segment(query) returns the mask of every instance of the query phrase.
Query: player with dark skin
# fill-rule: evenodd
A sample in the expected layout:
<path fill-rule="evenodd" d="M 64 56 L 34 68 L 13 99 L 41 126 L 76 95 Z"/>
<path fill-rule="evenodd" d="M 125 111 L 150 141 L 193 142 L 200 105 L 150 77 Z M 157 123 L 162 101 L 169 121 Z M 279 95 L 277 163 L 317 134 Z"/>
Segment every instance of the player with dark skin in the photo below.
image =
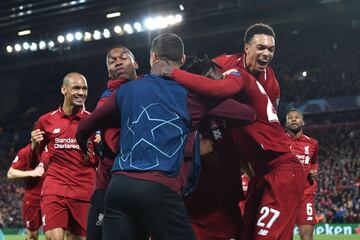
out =
<path fill-rule="evenodd" d="M 305 123 L 302 112 L 295 110 L 289 110 L 286 116 L 286 121 L 285 126 L 290 139 L 301 141 L 304 135 L 303 128 L 305 125 Z M 306 222 L 306 220 L 302 220 L 301 224 L 297 223 L 299 230 L 300 238 L 303 240 L 313 240 L 314 222 Z M 314 202 L 312 198 L 312 201 L 307 201 L 307 209 L 298 209 L 301 211 L 307 212 L 307 214 L 304 218 L 307 219 L 308 217 L 307 215 L 310 215 L 310 219 L 316 220 L 313 212 L 313 208 Z M 309 170 L 308 180 L 310 183 L 310 185 L 313 185 L 315 180 L 316 182 L 318 178 L 318 172 L 317 167 Z M 312 165 L 318 164 L 311 162 L 311 166 Z"/>
<path fill-rule="evenodd" d="M 275 41 L 274 37 L 269 35 L 263 34 L 255 34 L 249 43 L 245 43 L 244 48 L 246 55 L 245 60 L 245 64 L 251 74 L 257 75 L 264 71 L 268 66 L 274 55 L 275 49 Z"/>
<path fill-rule="evenodd" d="M 104 201 L 105 193 L 111 177 L 110 173 L 118 146 L 120 132 L 120 128 L 110 128 L 102 132 L 102 136 L 103 142 L 101 151 L 102 155 L 101 159 L 97 168 L 96 177 L 95 191 L 91 199 L 91 205 L 88 216 L 87 235 L 87 240 L 97 240 L 102 239 L 102 234 L 104 211 Z M 137 78 L 136 70 L 138 69 L 138 65 L 132 52 L 127 48 L 123 46 L 116 46 L 109 50 L 106 56 L 106 62 L 108 75 L 107 88 L 102 95 L 97 104 L 97 108 L 106 102 L 111 93 L 122 87 L 122 85 L 127 83 Z M 143 239 L 140 233 L 141 231 L 139 231 L 139 239 Z"/>
<path fill-rule="evenodd" d="M 273 58 L 275 53 L 275 32 L 271 26 L 263 23 L 257 23 L 248 27 L 245 31 L 243 45 L 244 52 L 239 52 L 231 54 L 226 54 L 218 56 L 212 59 L 216 63 L 222 68 L 220 71 L 226 75 L 231 69 L 243 70 L 249 73 L 255 77 L 259 83 L 263 86 L 275 108 L 276 108 L 280 97 L 280 88 L 274 72 L 269 65 Z M 235 92 L 236 86 L 229 86 L 229 91 Z"/>

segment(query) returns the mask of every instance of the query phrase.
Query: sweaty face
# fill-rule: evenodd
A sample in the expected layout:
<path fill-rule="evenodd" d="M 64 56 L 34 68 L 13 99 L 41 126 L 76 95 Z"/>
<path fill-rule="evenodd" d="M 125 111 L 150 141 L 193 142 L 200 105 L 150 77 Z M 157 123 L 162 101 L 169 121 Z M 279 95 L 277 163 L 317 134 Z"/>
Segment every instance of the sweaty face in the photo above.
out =
<path fill-rule="evenodd" d="M 65 103 L 74 106 L 84 106 L 85 101 L 87 97 L 88 92 L 88 88 L 86 80 L 80 75 L 78 76 L 74 76 L 69 79 L 68 83 L 63 86 L 63 92 L 65 99 Z"/>
<path fill-rule="evenodd" d="M 118 48 L 114 48 L 116 49 L 112 49 L 107 59 L 108 74 L 110 79 L 114 80 L 117 79 L 129 79 L 131 80 L 136 78 L 136 72 L 135 72 L 138 67 L 137 63 L 135 61 L 131 55 L 130 55 L 126 49 Z"/>
<path fill-rule="evenodd" d="M 245 59 L 246 65 L 250 72 L 256 74 L 264 71 L 272 59 L 274 55 L 275 47 L 275 40 L 272 36 L 263 34 L 255 34 L 249 43 L 250 44 L 245 44 L 246 60 Z"/>
<path fill-rule="evenodd" d="M 286 119 L 286 125 L 285 125 L 288 130 L 296 134 L 297 133 L 301 130 L 304 125 L 304 121 L 302 116 L 299 112 L 295 111 L 291 111 L 287 114 Z"/>

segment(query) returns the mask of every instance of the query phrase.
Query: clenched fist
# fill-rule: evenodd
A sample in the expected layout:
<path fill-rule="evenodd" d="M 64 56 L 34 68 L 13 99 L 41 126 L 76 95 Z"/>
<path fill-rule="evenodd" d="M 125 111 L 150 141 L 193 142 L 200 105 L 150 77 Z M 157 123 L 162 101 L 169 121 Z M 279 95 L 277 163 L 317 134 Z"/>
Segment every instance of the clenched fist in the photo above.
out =
<path fill-rule="evenodd" d="M 31 150 L 34 151 L 32 152 L 37 151 L 37 150 L 41 142 L 42 141 L 44 140 L 44 136 L 43 136 L 45 132 L 40 130 L 41 129 L 36 129 L 31 132 Z"/>

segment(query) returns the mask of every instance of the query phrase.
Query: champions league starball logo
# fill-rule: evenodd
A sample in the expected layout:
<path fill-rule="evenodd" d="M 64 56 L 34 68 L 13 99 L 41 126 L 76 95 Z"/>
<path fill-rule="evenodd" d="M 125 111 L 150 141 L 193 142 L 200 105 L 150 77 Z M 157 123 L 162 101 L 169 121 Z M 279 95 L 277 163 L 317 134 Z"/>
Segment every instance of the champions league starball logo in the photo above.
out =
<path fill-rule="evenodd" d="M 121 151 L 120 149 L 121 156 L 119 162 L 121 169 L 122 167 L 122 162 L 130 161 L 130 166 L 136 169 L 143 170 L 149 170 L 159 165 L 159 159 L 168 159 L 174 156 L 180 150 L 184 143 L 186 136 L 183 132 L 182 126 L 184 125 L 184 120 L 174 112 L 170 112 L 164 113 L 164 108 L 158 103 L 153 103 L 145 107 L 141 107 L 142 109 L 135 121 L 131 122 L 129 119 L 122 133 L 125 137 L 130 134 L 133 136 L 129 137 L 134 140 L 130 143 L 126 142 L 121 144 Z M 140 153 L 145 157 L 144 161 L 138 160 L 134 162 L 132 157 L 134 152 Z M 164 136 L 170 136 L 174 136 L 168 141 L 163 141 Z"/>

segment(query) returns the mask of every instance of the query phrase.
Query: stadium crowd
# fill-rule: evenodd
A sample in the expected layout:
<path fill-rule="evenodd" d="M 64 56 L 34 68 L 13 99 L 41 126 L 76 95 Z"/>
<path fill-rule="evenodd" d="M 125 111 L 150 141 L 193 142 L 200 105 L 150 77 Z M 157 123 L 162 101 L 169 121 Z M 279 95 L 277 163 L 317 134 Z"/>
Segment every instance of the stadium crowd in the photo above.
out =
<path fill-rule="evenodd" d="M 335 124 L 310 130 L 308 134 L 314 136 L 320 142 L 319 157 L 319 163 L 320 175 L 318 185 L 318 191 L 316 205 L 317 212 L 320 219 L 325 222 L 334 223 L 356 223 L 360 221 L 360 153 L 360 143 L 355 140 L 360 138 L 359 123 L 356 124 L 344 125 Z"/>
<path fill-rule="evenodd" d="M 281 94 L 281 101 L 287 102 L 294 101 L 301 101 L 319 98 L 352 95 L 357 95 L 360 91 L 360 66 L 357 59 L 360 53 L 360 50 L 352 47 L 356 42 L 357 37 L 354 37 L 360 35 L 359 30 L 344 26 L 335 26 L 334 29 L 325 28 L 320 31 L 313 31 L 309 33 L 299 31 L 297 34 L 293 34 L 293 37 L 286 40 L 297 47 L 278 48 L 273 66 L 280 82 L 282 91 Z M 313 45 L 313 39 L 317 39 L 317 44 Z M 328 37 L 322 37 L 318 34 L 321 34 Z M 310 38 L 305 36 L 312 36 Z"/>
<path fill-rule="evenodd" d="M 9 182 L 7 179 L 6 174 L 7 170 L 3 169 L 1 171 L 1 176 L 0 183 L 1 187 L 0 192 L 0 225 L 3 227 L 20 228 L 24 226 L 22 219 L 21 211 L 22 207 L 22 201 L 24 190 L 23 186 L 21 182 L 13 182 L 15 181 Z"/>

